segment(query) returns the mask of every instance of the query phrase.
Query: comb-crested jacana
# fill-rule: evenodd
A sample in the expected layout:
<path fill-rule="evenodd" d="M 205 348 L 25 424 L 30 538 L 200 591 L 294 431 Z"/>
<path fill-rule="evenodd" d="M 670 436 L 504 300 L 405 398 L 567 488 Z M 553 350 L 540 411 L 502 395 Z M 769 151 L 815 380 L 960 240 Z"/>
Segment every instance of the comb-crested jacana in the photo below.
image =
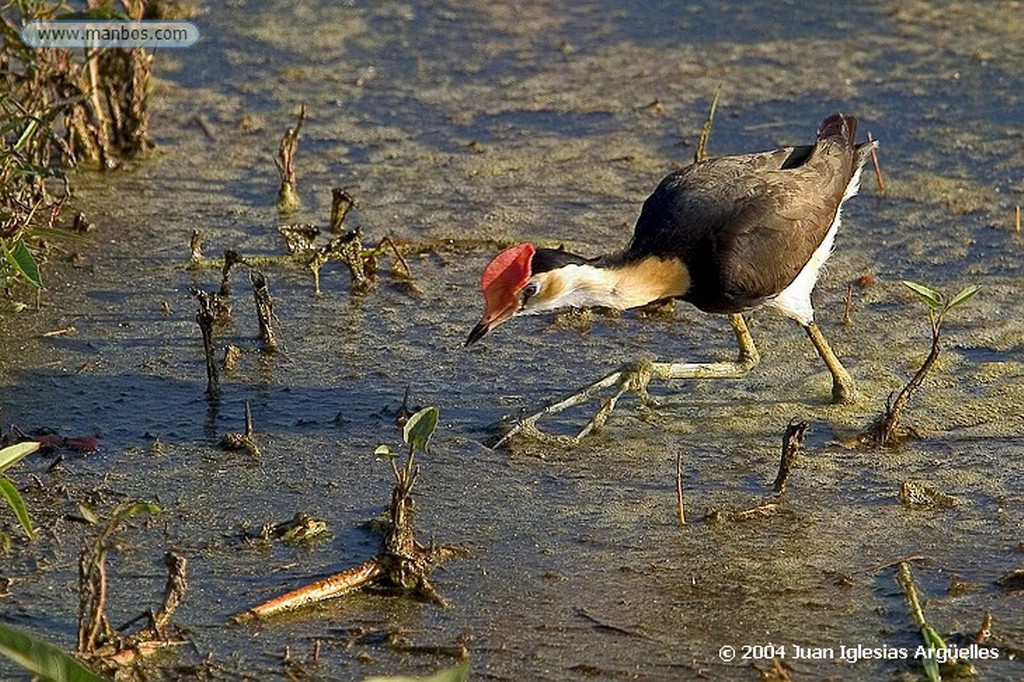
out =
<path fill-rule="evenodd" d="M 861 170 L 876 142 L 856 143 L 857 119 L 836 112 L 821 123 L 815 144 L 763 152 L 705 159 L 668 175 L 644 202 L 631 240 L 624 251 L 589 259 L 560 249 L 536 248 L 527 242 L 503 251 L 487 265 L 480 280 L 486 302 L 483 317 L 470 333 L 465 345 L 473 344 L 494 328 L 513 317 L 573 307 L 600 306 L 623 310 L 666 299 L 682 299 L 707 312 L 729 314 L 741 349 L 737 361 L 709 363 L 644 362 L 629 365 L 519 423 L 512 432 L 535 428 L 536 420 L 584 402 L 602 390 L 617 387 L 613 395 L 575 438 L 581 438 L 604 422 L 620 396 L 631 389 L 645 398 L 649 379 L 741 377 L 757 364 L 759 356 L 740 313 L 764 306 L 773 307 L 802 325 L 833 377 L 833 402 L 852 402 L 856 395 L 854 383 L 815 324 L 811 294 L 822 267 L 832 252 L 843 203 L 857 193 Z"/>

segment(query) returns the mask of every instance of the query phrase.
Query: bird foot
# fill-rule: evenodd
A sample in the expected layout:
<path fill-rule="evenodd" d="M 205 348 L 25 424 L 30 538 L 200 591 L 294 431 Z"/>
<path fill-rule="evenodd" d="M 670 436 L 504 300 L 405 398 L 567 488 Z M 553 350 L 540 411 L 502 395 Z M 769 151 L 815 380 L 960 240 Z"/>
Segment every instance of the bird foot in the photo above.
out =
<path fill-rule="evenodd" d="M 649 406 L 656 405 L 657 401 L 648 394 L 647 387 L 655 374 L 655 364 L 649 361 L 643 360 L 629 363 L 577 392 L 530 415 L 521 419 L 495 443 L 494 447 L 499 447 L 518 434 L 540 441 L 568 447 L 575 446 L 590 433 L 601 429 L 615 408 L 619 399 L 627 392 L 635 393 L 644 404 Z M 597 397 L 606 389 L 612 389 L 612 393 L 601 401 L 601 406 L 575 436 L 548 434 L 536 425 L 543 418 L 560 413 L 572 407 L 584 404 Z"/>

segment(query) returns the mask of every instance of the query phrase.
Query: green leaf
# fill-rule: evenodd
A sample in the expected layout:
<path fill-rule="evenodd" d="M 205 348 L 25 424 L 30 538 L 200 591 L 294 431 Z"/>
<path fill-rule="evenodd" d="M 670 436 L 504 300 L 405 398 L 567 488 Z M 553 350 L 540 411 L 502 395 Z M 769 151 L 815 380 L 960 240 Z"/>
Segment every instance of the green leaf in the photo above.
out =
<path fill-rule="evenodd" d="M 19 492 L 10 480 L 4 477 L 0 477 L 0 496 L 5 498 L 17 517 L 23 528 L 30 539 L 35 539 L 35 533 L 32 527 L 28 512 L 23 500 Z"/>
<path fill-rule="evenodd" d="M 406 423 L 403 431 L 404 441 L 414 449 L 424 453 L 437 425 L 439 414 L 437 407 L 429 407 L 421 410 L 410 417 Z"/>
<path fill-rule="evenodd" d="M 404 676 L 382 677 L 374 677 L 368 678 L 363 682 L 466 682 L 469 677 L 469 662 L 464 662 L 452 667 L 441 671 L 431 676 L 419 678 Z"/>
<path fill-rule="evenodd" d="M 35 118 L 30 118 L 23 132 L 19 139 L 15 144 L 13 149 L 16 153 L 22 151 L 29 141 L 34 135 L 38 128 L 39 122 Z"/>
<path fill-rule="evenodd" d="M 32 674 L 53 682 L 106 682 L 104 678 L 92 672 L 71 655 L 44 641 L 20 632 L 0 623 L 0 653 L 18 664 Z"/>
<path fill-rule="evenodd" d="M 146 512 L 156 514 L 161 512 L 160 507 L 154 503 L 146 501 L 134 501 L 123 503 L 117 506 L 111 514 L 109 524 L 117 524 L 139 514 Z"/>
<path fill-rule="evenodd" d="M 946 649 L 947 645 L 934 629 L 931 625 L 925 624 L 921 629 L 921 633 L 927 652 L 924 658 L 922 658 L 922 665 L 930 682 L 941 682 L 941 676 L 939 663 L 933 654 L 935 650 Z"/>
<path fill-rule="evenodd" d="M 943 304 L 941 294 L 924 285 L 911 281 L 903 280 L 902 284 L 919 296 L 930 308 L 941 308 Z"/>
<path fill-rule="evenodd" d="M 15 464 L 26 456 L 37 451 L 41 447 L 41 443 L 34 441 L 25 441 L 0 449 L 0 474 L 4 471 Z"/>
<path fill-rule="evenodd" d="M 38 288 L 42 289 L 42 283 L 39 269 L 31 253 L 25 245 L 23 241 L 19 240 L 15 243 L 13 248 L 9 248 L 6 244 L 0 242 L 7 260 L 10 265 L 30 283 Z"/>
<path fill-rule="evenodd" d="M 969 285 L 954 296 L 947 305 L 947 308 L 952 308 L 965 302 L 974 296 L 980 291 L 980 287 L 976 285 Z"/>
<path fill-rule="evenodd" d="M 373 454 L 375 457 L 384 458 L 382 457 L 394 458 L 395 454 L 389 446 L 385 444 L 378 445 Z"/>

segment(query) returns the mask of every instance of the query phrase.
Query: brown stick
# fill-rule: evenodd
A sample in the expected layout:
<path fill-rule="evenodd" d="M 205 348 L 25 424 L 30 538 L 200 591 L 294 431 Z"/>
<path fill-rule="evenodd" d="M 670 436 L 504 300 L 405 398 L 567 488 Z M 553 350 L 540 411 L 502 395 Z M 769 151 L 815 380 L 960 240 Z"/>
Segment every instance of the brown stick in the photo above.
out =
<path fill-rule="evenodd" d="M 676 474 L 675 478 L 676 488 L 677 516 L 680 526 L 686 526 L 683 498 L 682 477 L 682 471 L 683 451 L 681 450 L 677 453 L 676 464 Z"/>
<path fill-rule="evenodd" d="M 384 236 L 384 241 L 391 247 L 397 259 L 403 268 L 407 278 L 412 279 L 412 274 L 411 269 L 408 264 L 397 245 L 391 237 L 390 235 Z"/>
<path fill-rule="evenodd" d="M 330 576 L 324 579 L 297 589 L 258 605 L 233 617 L 231 622 L 238 623 L 270 616 L 288 610 L 292 610 L 311 603 L 337 597 L 362 586 L 376 578 L 382 570 L 377 561 L 371 560 L 359 566 Z"/>
<path fill-rule="evenodd" d="M 271 353 L 277 351 L 277 340 L 273 325 L 273 303 L 266 278 L 259 270 L 252 269 L 249 274 L 253 292 L 259 327 L 259 335 L 265 346 L 265 350 Z"/>
<path fill-rule="evenodd" d="M 1018 203 L 1015 207 L 1015 221 L 1014 219 L 1015 227 L 1015 232 L 1020 233 L 1021 231 L 1021 208 Z"/>
<path fill-rule="evenodd" d="M 851 319 L 852 297 L 853 284 L 849 282 L 844 299 L 844 310 L 842 320 L 843 327 L 850 325 L 852 321 Z"/>
<path fill-rule="evenodd" d="M 172 549 L 165 554 L 165 564 L 168 568 L 168 578 L 162 603 L 160 608 L 154 616 L 154 628 L 159 635 L 164 636 L 165 629 L 178 606 L 183 602 L 188 586 L 187 576 L 188 558 Z"/>
<path fill-rule="evenodd" d="M 214 357 L 213 330 L 215 315 L 213 308 L 213 294 L 208 292 L 193 288 L 191 292 L 199 304 L 199 309 L 196 318 L 202 333 L 208 383 L 207 384 L 207 395 L 214 396 L 218 391 L 219 387 L 218 368 Z"/>
<path fill-rule="evenodd" d="M 773 485 L 773 489 L 776 495 L 782 495 L 785 491 L 786 484 L 793 465 L 804 443 L 808 426 L 807 421 L 793 421 L 789 423 L 783 436 L 782 453 L 778 473 Z"/>
<path fill-rule="evenodd" d="M 926 376 L 936 362 L 941 351 L 939 326 L 933 318 L 932 327 L 933 335 L 931 349 L 923 364 L 911 379 L 888 405 L 885 413 L 881 416 L 876 424 L 872 435 L 876 445 L 887 445 L 895 439 L 898 425 L 905 407 L 923 383 Z"/>
<path fill-rule="evenodd" d="M 880 192 L 884 192 L 885 190 L 884 183 L 877 156 L 876 147 L 872 145 L 871 152 L 871 156 L 877 182 Z M 874 140 L 870 131 L 868 131 L 867 136 L 869 143 L 873 143 Z"/>

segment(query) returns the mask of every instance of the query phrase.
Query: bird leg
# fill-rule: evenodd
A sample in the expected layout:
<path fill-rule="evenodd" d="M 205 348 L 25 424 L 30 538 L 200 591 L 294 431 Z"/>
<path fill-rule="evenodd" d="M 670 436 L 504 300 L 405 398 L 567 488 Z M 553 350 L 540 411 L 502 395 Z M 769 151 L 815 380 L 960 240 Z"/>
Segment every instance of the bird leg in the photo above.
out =
<path fill-rule="evenodd" d="M 738 360 L 706 363 L 654 362 L 643 360 L 627 364 L 577 392 L 518 421 L 494 446 L 499 447 L 515 435 L 522 433 L 540 440 L 553 441 L 568 445 L 575 445 L 594 430 L 599 430 L 605 423 L 621 397 L 627 392 L 635 392 L 643 403 L 654 402 L 647 392 L 647 387 L 652 379 L 688 379 L 741 378 L 759 363 L 760 357 L 742 315 L 732 313 L 729 318 L 739 346 Z M 537 427 L 537 422 L 541 419 L 589 401 L 605 390 L 613 387 L 614 393 L 602 402 L 601 406 L 576 436 L 550 436 Z"/>
<path fill-rule="evenodd" d="M 833 379 L 832 402 L 838 404 L 847 404 L 855 402 L 857 395 L 855 384 L 852 378 L 833 351 L 814 321 L 803 327 L 815 348 L 831 373 Z"/>

